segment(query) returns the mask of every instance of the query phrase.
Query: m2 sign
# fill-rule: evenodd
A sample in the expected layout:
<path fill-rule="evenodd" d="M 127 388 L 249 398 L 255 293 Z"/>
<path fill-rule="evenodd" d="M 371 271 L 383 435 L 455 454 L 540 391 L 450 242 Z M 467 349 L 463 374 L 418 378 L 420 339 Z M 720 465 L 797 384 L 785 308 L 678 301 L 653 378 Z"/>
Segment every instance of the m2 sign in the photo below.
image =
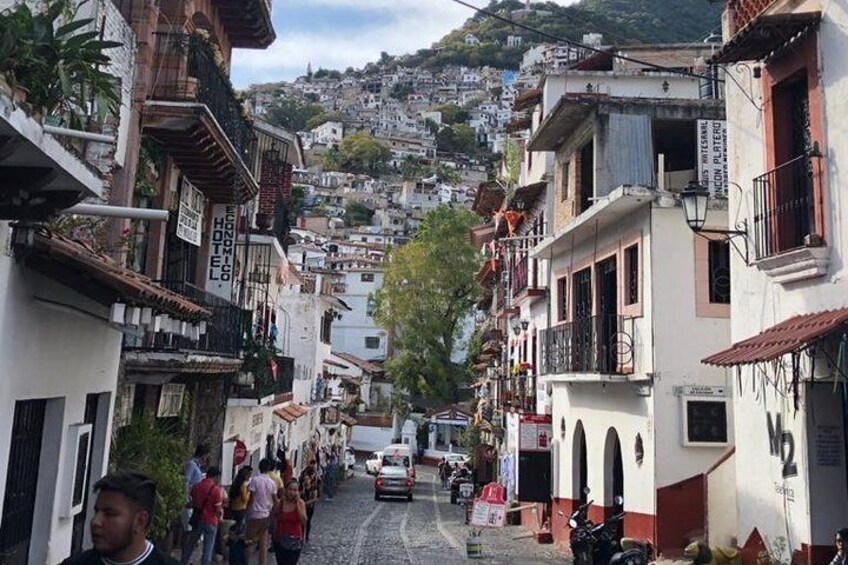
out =
<path fill-rule="evenodd" d="M 227 300 L 231 300 L 233 292 L 233 281 L 235 277 L 236 251 L 236 231 L 237 209 L 236 205 L 214 205 L 212 209 L 212 228 L 209 246 L 209 264 L 207 276 L 207 291 Z"/>
<path fill-rule="evenodd" d="M 778 413 L 772 415 L 772 413 L 767 413 L 767 425 L 769 440 L 769 447 L 770 455 L 779 459 L 782 465 L 782 475 L 784 479 L 796 476 L 798 473 L 795 458 L 796 453 L 794 436 L 790 430 L 783 430 L 782 414 Z"/>

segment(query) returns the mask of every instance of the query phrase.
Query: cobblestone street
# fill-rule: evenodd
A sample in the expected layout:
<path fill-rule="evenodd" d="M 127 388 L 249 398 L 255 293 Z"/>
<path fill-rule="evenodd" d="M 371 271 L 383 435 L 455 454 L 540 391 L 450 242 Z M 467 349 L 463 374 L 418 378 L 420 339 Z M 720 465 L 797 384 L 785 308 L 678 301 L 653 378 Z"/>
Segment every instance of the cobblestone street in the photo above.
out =
<path fill-rule="evenodd" d="M 312 536 L 299 562 L 306 565 L 383 563 L 438 564 L 443 565 L 467 561 L 465 543 L 469 527 L 464 524 L 464 511 L 461 505 L 450 505 L 448 493 L 440 489 L 432 468 L 418 467 L 419 476 L 415 491 L 415 500 L 411 504 L 402 499 L 375 501 L 373 495 L 373 478 L 364 474 L 359 466 L 356 477 L 344 483 L 334 501 L 321 501 L 314 516 Z M 520 527 L 507 527 L 500 530 L 486 530 L 482 536 L 483 559 L 473 561 L 495 564 L 523 563 L 546 564 L 563 563 L 567 561 L 550 546 L 538 545 L 528 537 L 528 531 Z"/>

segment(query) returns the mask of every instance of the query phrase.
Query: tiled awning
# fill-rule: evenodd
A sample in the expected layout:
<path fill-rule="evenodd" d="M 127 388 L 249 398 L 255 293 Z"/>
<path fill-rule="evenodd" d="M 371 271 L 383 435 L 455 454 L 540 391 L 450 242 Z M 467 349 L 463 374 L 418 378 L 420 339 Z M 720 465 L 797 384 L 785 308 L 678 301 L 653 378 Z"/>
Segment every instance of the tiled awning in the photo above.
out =
<path fill-rule="evenodd" d="M 543 101 L 543 93 L 541 89 L 537 88 L 526 91 L 515 98 L 513 107 L 514 111 L 521 111 L 535 106 Z"/>
<path fill-rule="evenodd" d="M 517 211 L 528 211 L 533 208 L 541 197 L 544 196 L 547 186 L 547 182 L 543 181 L 523 186 L 517 189 L 511 199 L 508 208 Z"/>
<path fill-rule="evenodd" d="M 796 41 L 817 28 L 821 18 L 821 12 L 811 12 L 774 14 L 764 14 L 757 17 L 740 30 L 708 61 L 712 64 L 724 64 L 742 61 L 756 61 L 764 59 L 787 45 Z"/>
<path fill-rule="evenodd" d="M 702 363 L 712 365 L 725 367 L 771 361 L 791 352 L 799 350 L 806 345 L 843 327 L 848 328 L 848 308 L 840 309 L 796 316 L 769 328 L 755 336 L 735 344 L 731 348 L 714 354 L 702 360 Z"/>
<path fill-rule="evenodd" d="M 308 413 L 307 409 L 299 404 L 295 403 L 291 403 L 278 408 L 274 412 L 274 414 L 289 423 L 293 422 Z"/>
<path fill-rule="evenodd" d="M 124 302 L 132 305 L 149 307 L 182 320 L 195 321 L 205 320 L 212 316 L 212 312 L 198 305 L 179 294 L 154 283 L 147 277 L 117 264 L 108 257 L 97 253 L 77 242 L 44 230 L 38 230 L 34 233 L 31 246 L 18 246 L 18 256 L 27 266 L 68 286 L 106 305 L 118 302 Z"/>

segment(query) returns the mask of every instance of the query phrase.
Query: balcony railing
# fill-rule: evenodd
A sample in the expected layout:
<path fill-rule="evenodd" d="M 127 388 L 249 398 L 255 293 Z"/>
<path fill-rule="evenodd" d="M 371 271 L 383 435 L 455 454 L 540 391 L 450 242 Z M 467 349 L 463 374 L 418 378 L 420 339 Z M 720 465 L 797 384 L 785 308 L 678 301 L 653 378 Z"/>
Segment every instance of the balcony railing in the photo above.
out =
<path fill-rule="evenodd" d="M 175 351 L 198 352 L 230 357 L 238 357 L 242 344 L 243 321 L 249 318 L 245 312 L 236 305 L 226 300 L 202 290 L 186 282 L 177 282 L 157 281 L 160 285 L 184 296 L 193 302 L 206 308 L 212 312 L 212 317 L 206 322 L 206 333 L 196 341 L 182 335 L 163 331 L 157 332 L 148 332 L 141 336 L 125 335 L 124 346 L 129 349 L 164 351 Z"/>
<path fill-rule="evenodd" d="M 513 297 L 517 297 L 529 287 L 529 257 L 525 254 L 513 265 L 512 272 L 512 289 Z"/>
<path fill-rule="evenodd" d="M 757 259 L 762 259 L 780 253 L 812 244 L 811 237 L 815 232 L 815 213 L 813 173 L 813 158 L 809 155 L 801 155 L 754 179 L 754 206 L 753 227 L 754 245 Z"/>
<path fill-rule="evenodd" d="M 237 99 L 229 78 L 216 61 L 213 49 L 209 41 L 199 35 L 174 33 L 156 33 L 157 58 L 155 67 L 157 74 L 154 97 L 159 100 L 198 102 L 207 107 L 245 164 L 252 165 L 256 141 L 251 123 L 243 112 L 242 103 Z"/>
<path fill-rule="evenodd" d="M 733 22 L 736 33 L 762 12 L 775 0 L 730 0 L 729 7 L 732 12 Z"/>
<path fill-rule="evenodd" d="M 541 374 L 586 373 L 594 373 L 620 375 L 633 373 L 634 355 L 633 320 L 622 316 L 612 315 L 597 315 L 546 329 L 541 334 Z"/>

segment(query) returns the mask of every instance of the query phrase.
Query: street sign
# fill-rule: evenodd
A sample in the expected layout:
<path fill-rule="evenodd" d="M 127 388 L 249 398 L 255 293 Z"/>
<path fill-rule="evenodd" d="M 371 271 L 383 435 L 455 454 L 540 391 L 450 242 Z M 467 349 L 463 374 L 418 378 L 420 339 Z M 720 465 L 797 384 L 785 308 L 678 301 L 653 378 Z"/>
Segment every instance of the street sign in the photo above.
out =
<path fill-rule="evenodd" d="M 247 449 L 245 444 L 241 440 L 236 440 L 235 443 L 234 448 L 233 463 L 236 465 L 241 465 L 247 458 Z"/>
<path fill-rule="evenodd" d="M 490 483 L 484 487 L 480 497 L 475 500 L 471 520 L 471 524 L 475 526 L 482 527 L 499 528 L 505 526 L 506 510 L 506 504 L 504 496 L 505 488 L 496 483 Z"/>

